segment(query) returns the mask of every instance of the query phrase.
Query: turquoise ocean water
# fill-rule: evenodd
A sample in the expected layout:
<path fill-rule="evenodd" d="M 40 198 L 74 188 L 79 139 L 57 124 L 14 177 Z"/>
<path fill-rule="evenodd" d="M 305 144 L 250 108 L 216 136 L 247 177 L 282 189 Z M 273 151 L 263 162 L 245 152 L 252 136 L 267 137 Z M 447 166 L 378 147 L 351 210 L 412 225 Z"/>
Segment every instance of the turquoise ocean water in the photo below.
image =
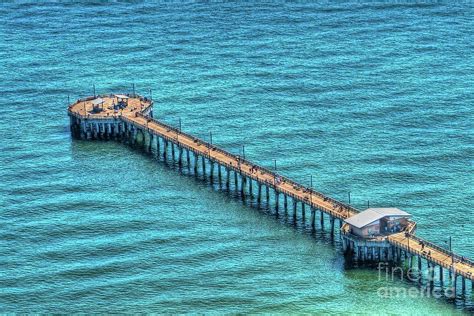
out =
<path fill-rule="evenodd" d="M 308 185 L 312 174 L 315 188 L 345 202 L 350 191 L 353 205 L 363 209 L 370 199 L 370 206 L 395 206 L 410 212 L 419 223 L 418 234 L 442 245 L 452 235 L 454 251 L 473 259 L 473 205 L 474 5 L 467 3 L 451 5 L 432 3 L 317 4 L 251 3 L 165 4 L 123 3 L 66 4 L 1 3 L 0 12 L 0 312 L 135 312 L 202 313 L 267 312 L 435 314 L 473 313 L 473 303 L 421 297 L 380 298 L 377 291 L 383 285 L 405 289 L 413 285 L 400 281 L 380 281 L 374 268 L 355 269 L 347 265 L 340 254 L 340 243 L 322 231 L 312 234 L 307 226 L 268 210 L 258 210 L 220 189 L 120 143 L 71 140 L 68 128 L 67 101 L 91 94 L 94 83 L 99 93 L 130 92 L 133 82 L 141 94 L 154 93 L 156 117 L 176 126 L 181 118 L 183 129 L 205 139 L 212 130 L 214 143 L 236 154 L 244 144 L 247 158 L 270 168 L 276 158 L 278 171 Z"/>

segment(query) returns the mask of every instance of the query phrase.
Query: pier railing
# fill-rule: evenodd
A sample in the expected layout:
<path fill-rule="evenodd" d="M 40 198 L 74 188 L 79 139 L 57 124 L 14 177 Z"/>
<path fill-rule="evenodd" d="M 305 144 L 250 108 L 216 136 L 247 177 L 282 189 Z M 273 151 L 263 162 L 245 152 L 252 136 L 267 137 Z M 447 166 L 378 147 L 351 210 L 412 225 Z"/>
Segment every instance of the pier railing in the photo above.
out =
<path fill-rule="evenodd" d="M 410 239 L 416 241 L 414 242 L 422 243 L 426 246 L 430 248 L 434 249 L 446 255 L 451 257 L 456 261 L 466 263 L 474 267 L 474 261 L 468 258 L 459 255 L 454 253 L 454 252 L 447 249 L 439 246 L 433 243 L 420 238 L 414 235 L 410 235 Z"/>
<path fill-rule="evenodd" d="M 359 213 L 359 210 L 351 206 L 323 194 L 311 188 L 303 186 L 287 177 L 283 176 L 263 167 L 256 165 L 252 162 L 241 157 L 230 153 L 215 146 L 192 135 L 182 131 L 175 127 L 162 122 L 138 112 L 137 111 L 136 115 L 145 119 L 148 121 L 160 126 L 166 130 L 175 132 L 177 135 L 181 135 L 186 137 L 199 145 L 203 145 L 213 151 L 217 152 L 230 158 L 237 160 L 241 163 L 251 166 L 255 166 L 262 174 L 269 174 L 275 178 L 278 177 L 281 181 L 286 183 L 298 190 L 302 190 L 306 193 L 322 198 L 323 200 L 342 207 L 347 212 L 348 216 L 344 216 L 344 212 L 338 212 L 316 204 L 309 201 L 304 202 L 308 204 L 313 204 L 317 207 L 339 218 L 345 218 L 349 216 L 350 212 L 355 213 Z M 288 195 L 299 198 L 295 194 L 280 187 L 278 187 L 273 183 L 266 181 L 267 184 Z M 238 171 L 237 166 L 225 164 L 227 163 L 220 161 L 218 162 Z M 186 146 L 177 139 L 169 138 L 170 141 Z M 123 117 L 122 118 L 131 123 L 136 124 L 136 122 L 127 118 Z M 208 154 L 204 154 L 209 160 L 214 160 L 214 158 Z M 257 180 L 262 180 L 251 174 L 249 176 Z M 142 126 L 144 128 L 149 130 L 148 126 Z M 187 148 L 193 150 L 193 148 Z"/>
<path fill-rule="evenodd" d="M 444 253 L 451 259 L 447 262 L 446 260 L 442 261 L 438 259 L 434 256 L 429 254 L 425 251 L 417 250 L 412 247 L 408 247 L 408 245 L 392 239 L 391 238 L 390 243 L 414 255 L 418 255 L 419 257 L 423 257 L 431 262 L 443 267 L 447 268 L 452 271 L 460 275 L 469 279 L 473 280 L 473 276 L 470 272 L 466 272 L 461 269 L 456 269 L 456 264 L 460 264 L 458 263 L 469 265 L 472 269 L 474 266 L 474 262 L 471 260 L 460 256 L 448 251 L 445 249 L 425 240 L 423 240 L 415 236 L 411 235 L 410 239 L 415 241 L 423 241 L 425 245 L 431 248 Z"/>

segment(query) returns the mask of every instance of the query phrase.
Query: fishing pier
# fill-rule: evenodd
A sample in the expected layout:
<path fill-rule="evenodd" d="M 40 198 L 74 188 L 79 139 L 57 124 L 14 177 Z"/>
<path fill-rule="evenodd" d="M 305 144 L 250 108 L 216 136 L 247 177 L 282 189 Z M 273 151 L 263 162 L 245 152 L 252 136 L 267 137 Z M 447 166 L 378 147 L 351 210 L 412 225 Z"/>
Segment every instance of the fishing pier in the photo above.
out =
<path fill-rule="evenodd" d="M 178 165 L 209 178 L 211 182 L 217 181 L 228 189 L 237 189 L 243 198 L 256 198 L 259 204 L 264 200 L 278 211 L 283 209 L 296 219 L 308 220 L 314 230 L 319 219 L 321 229 L 326 229 L 334 236 L 339 235 L 342 240 L 343 250 L 346 256 L 358 262 L 405 262 L 412 273 L 416 273 L 428 283 L 451 289 L 455 294 L 464 295 L 469 292 L 473 294 L 474 280 L 474 261 L 456 254 L 449 250 L 416 236 L 416 223 L 403 213 L 387 210 L 378 210 L 380 216 L 372 214 L 370 209 L 363 212 L 347 204 L 343 203 L 279 174 L 220 148 L 211 143 L 202 140 L 158 120 L 153 117 L 153 99 L 134 94 L 96 95 L 78 100 L 67 107 L 72 135 L 78 139 L 120 140 L 134 146 L 140 146 L 147 152 L 167 160 L 175 161 Z M 361 218 L 373 226 L 380 221 L 386 225 L 395 219 L 396 227 L 376 235 L 358 233 L 357 218 Z"/>

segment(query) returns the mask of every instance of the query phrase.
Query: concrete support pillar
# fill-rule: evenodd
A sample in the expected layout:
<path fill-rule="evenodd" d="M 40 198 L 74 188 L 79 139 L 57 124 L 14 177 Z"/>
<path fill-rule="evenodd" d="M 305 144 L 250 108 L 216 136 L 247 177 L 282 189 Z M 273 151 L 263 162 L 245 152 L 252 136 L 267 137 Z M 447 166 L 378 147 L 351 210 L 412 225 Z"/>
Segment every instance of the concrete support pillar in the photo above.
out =
<path fill-rule="evenodd" d="M 246 176 L 245 176 L 241 174 L 241 193 L 242 197 L 245 197 L 245 192 L 247 181 L 247 180 Z"/>
<path fill-rule="evenodd" d="M 249 197 L 253 198 L 251 197 L 253 197 L 253 180 L 250 178 L 248 178 L 249 184 Z"/>
<path fill-rule="evenodd" d="M 439 266 L 439 279 L 442 286 L 444 282 L 444 274 L 443 267 L 441 266 Z"/>
<path fill-rule="evenodd" d="M 432 291 L 434 288 L 434 281 L 435 269 L 435 265 L 433 263 L 429 263 L 429 271 L 428 269 L 429 275 L 429 287 Z"/>
<path fill-rule="evenodd" d="M 237 171 L 234 171 L 234 182 L 235 190 L 238 191 L 238 175 Z"/>
<path fill-rule="evenodd" d="M 455 273 L 453 273 L 453 295 L 456 295 L 457 289 L 457 274 Z"/>
<path fill-rule="evenodd" d="M 276 189 L 274 190 L 275 194 L 275 206 L 277 213 L 279 209 L 279 199 L 280 201 L 279 194 L 279 193 Z"/>
<path fill-rule="evenodd" d="M 230 169 L 228 168 L 226 168 L 226 188 L 229 189 L 230 187 Z"/>
<path fill-rule="evenodd" d="M 334 226 L 335 218 L 332 216 L 330 216 L 330 221 L 331 235 L 334 235 Z"/>
<path fill-rule="evenodd" d="M 257 183 L 258 187 L 257 202 L 259 203 L 261 202 L 262 188 L 262 184 L 259 182 Z"/>
<path fill-rule="evenodd" d="M 304 222 L 305 218 L 305 203 L 302 202 L 302 206 L 301 204 L 302 208 L 302 219 Z"/>
<path fill-rule="evenodd" d="M 419 279 L 420 284 L 422 280 L 422 261 L 421 256 L 418 256 L 418 267 Z"/>
<path fill-rule="evenodd" d="M 324 229 L 324 213 L 323 211 L 319 212 L 321 213 L 320 216 L 320 220 L 321 228 Z"/>
<path fill-rule="evenodd" d="M 201 156 L 202 170 L 202 172 L 205 179 L 206 176 L 206 164 L 205 157 L 203 156 Z"/>
<path fill-rule="evenodd" d="M 198 173 L 198 154 L 194 153 L 194 174 L 197 175 Z"/>
<path fill-rule="evenodd" d="M 186 150 L 186 157 L 188 169 L 190 168 L 190 150 L 188 150 L 190 149 Z"/>
<path fill-rule="evenodd" d="M 314 208 L 312 206 L 311 211 L 311 213 L 310 217 L 311 227 L 314 228 L 315 226 L 315 214 L 316 212 Z"/>
<path fill-rule="evenodd" d="M 164 140 L 164 143 L 163 147 L 164 145 L 163 152 L 163 158 L 166 162 L 167 158 L 168 144 L 168 141 L 166 140 Z"/>
<path fill-rule="evenodd" d="M 181 168 L 182 164 L 183 148 L 181 147 L 179 147 L 179 148 L 178 164 Z"/>
<path fill-rule="evenodd" d="M 212 161 L 210 161 L 210 181 L 213 182 L 214 178 L 214 162 Z"/>
<path fill-rule="evenodd" d="M 83 120 L 81 123 L 81 131 L 80 129 L 81 135 L 81 139 L 87 139 L 87 130 L 85 121 Z"/>
<path fill-rule="evenodd" d="M 466 281 L 465 277 L 461 276 L 462 288 L 462 294 L 465 294 L 466 292 Z"/>
<path fill-rule="evenodd" d="M 221 165 L 219 164 L 217 164 L 218 176 L 218 181 L 220 185 L 222 182 L 222 176 Z"/>
<path fill-rule="evenodd" d="M 270 186 L 266 185 L 266 201 L 268 205 L 270 198 L 270 192 L 269 187 Z"/>
<path fill-rule="evenodd" d="M 157 134 L 156 139 L 156 150 L 157 156 L 159 159 L 160 149 L 160 138 Z"/>
<path fill-rule="evenodd" d="M 285 212 L 287 211 L 288 207 L 288 197 L 285 193 L 284 196 L 284 206 Z"/>
<path fill-rule="evenodd" d="M 151 153 L 152 151 L 153 139 L 154 135 L 150 132 L 148 134 L 149 137 L 148 138 L 147 151 Z"/>
<path fill-rule="evenodd" d="M 137 138 L 137 133 L 138 135 L 137 129 L 134 128 L 132 131 L 132 135 L 131 144 L 134 145 L 135 145 Z M 94 135 L 95 135 L 94 137 L 96 138 L 97 133 L 98 132 L 94 131 Z"/>
<path fill-rule="evenodd" d="M 174 161 L 176 159 L 175 154 L 175 144 L 173 143 L 171 143 L 171 149 L 172 161 Z"/>
<path fill-rule="evenodd" d="M 293 199 L 293 218 L 296 218 L 297 216 L 297 205 L 298 201 L 294 198 Z"/>

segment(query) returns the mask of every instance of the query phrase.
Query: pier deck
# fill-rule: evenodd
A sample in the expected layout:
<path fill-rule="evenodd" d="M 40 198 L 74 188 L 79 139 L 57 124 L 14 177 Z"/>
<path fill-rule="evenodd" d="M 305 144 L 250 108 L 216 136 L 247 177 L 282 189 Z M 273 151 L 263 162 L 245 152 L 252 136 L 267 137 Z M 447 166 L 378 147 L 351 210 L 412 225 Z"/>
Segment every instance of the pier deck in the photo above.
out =
<path fill-rule="evenodd" d="M 131 135 L 138 131 L 148 135 L 150 149 L 153 137 L 164 140 L 167 146 L 169 142 L 176 145 L 179 149 L 194 153 L 195 157 L 199 156 L 208 160 L 212 165 L 216 164 L 236 173 L 244 180 L 249 179 L 256 182 L 260 186 L 265 186 L 274 190 L 278 207 L 279 195 L 282 194 L 285 198 L 285 209 L 287 196 L 292 197 L 295 204 L 299 202 L 311 208 L 313 225 L 314 225 L 314 210 L 316 209 L 330 216 L 334 226 L 334 219 L 339 219 L 342 226 L 342 221 L 358 213 L 360 211 L 351 206 L 331 198 L 319 192 L 298 183 L 290 179 L 242 158 L 155 119 L 150 114 L 153 103 L 150 99 L 136 96 L 130 97 L 127 109 L 116 111 L 111 106 L 119 100 L 113 95 L 102 96 L 104 110 L 99 113 L 91 113 L 95 97 L 79 100 L 70 106 L 68 110 L 70 117 L 76 121 L 71 123 L 72 129 L 79 130 L 85 135 L 84 129 L 92 128 L 93 132 L 113 131 L 113 134 Z M 424 259 L 429 263 L 446 269 L 469 280 L 474 281 L 474 262 L 451 252 L 430 242 L 415 236 L 414 231 L 416 226 L 416 222 L 411 222 L 407 231 L 389 236 L 387 240 L 390 244 L 408 254 L 417 256 Z M 107 120 L 108 127 L 100 127 L 100 120 Z M 88 121 L 92 121 L 92 127 L 86 127 Z"/>

